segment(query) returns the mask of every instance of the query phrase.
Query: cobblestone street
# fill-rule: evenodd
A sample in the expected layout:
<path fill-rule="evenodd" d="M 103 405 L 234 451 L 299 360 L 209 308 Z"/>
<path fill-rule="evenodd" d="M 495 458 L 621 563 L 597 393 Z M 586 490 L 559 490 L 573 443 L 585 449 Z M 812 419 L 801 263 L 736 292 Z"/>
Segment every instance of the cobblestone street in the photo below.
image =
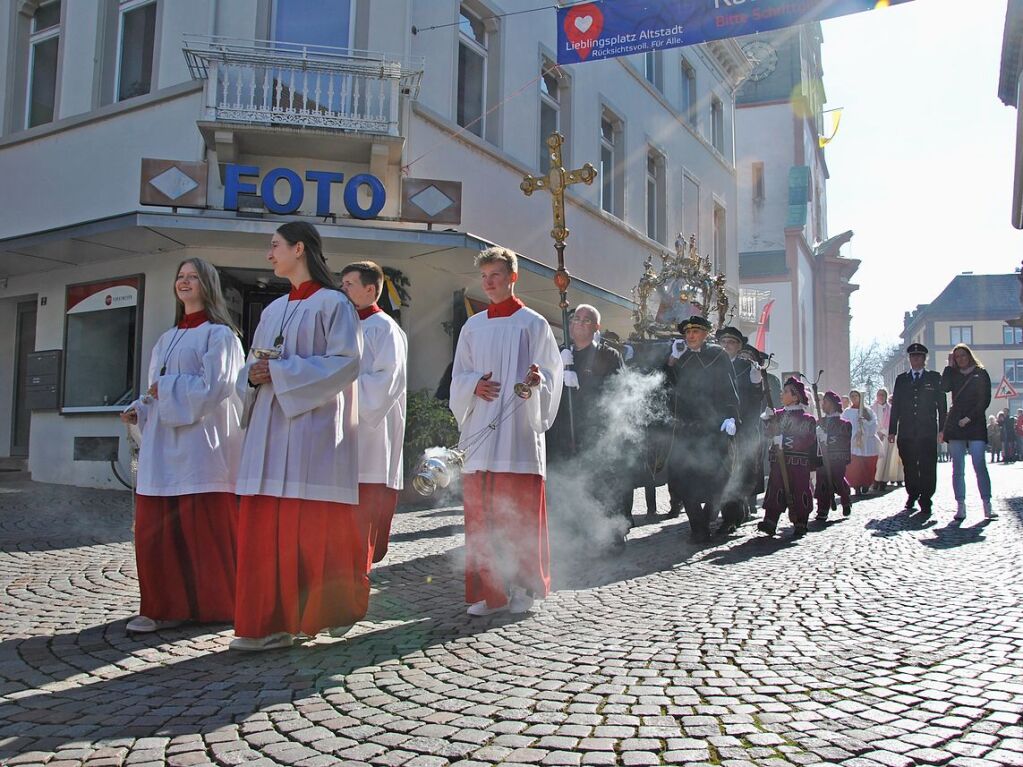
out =
<path fill-rule="evenodd" d="M 971 517 L 953 526 L 949 464 L 940 464 L 935 518 L 928 522 L 902 512 L 902 490 L 856 503 L 852 518 L 834 520 L 798 542 L 758 538 L 751 523 L 730 540 L 703 547 L 689 545 L 685 521 L 660 518 L 634 529 L 624 554 L 555 570 L 556 592 L 527 616 L 466 617 L 461 578 L 462 525 L 459 507 L 399 513 L 389 555 L 375 573 L 369 618 L 343 639 L 318 638 L 289 650 L 255 655 L 228 653 L 229 626 L 190 626 L 133 640 L 123 628 L 138 607 L 128 494 L 32 484 L 21 480 L 0 481 L 0 575 L 5 593 L 0 613 L 0 762 L 5 764 L 98 765 L 376 764 L 421 767 L 515 763 L 554 765 L 726 765 L 837 764 L 855 767 L 1023 765 L 1023 466 L 991 466 L 997 519 L 983 520 L 970 474 Z"/>

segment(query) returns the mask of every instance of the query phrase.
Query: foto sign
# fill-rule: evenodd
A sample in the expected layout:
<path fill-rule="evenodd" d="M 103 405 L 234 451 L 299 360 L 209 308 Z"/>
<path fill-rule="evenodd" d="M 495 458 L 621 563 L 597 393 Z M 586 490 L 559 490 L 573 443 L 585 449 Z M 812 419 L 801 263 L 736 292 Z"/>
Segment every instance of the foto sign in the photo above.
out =
<path fill-rule="evenodd" d="M 592 2 L 562 7 L 557 12 L 558 64 L 569 64 L 636 54 L 763 32 L 903 3 L 911 0 L 685 0 L 614 0 L 614 2 Z"/>
<path fill-rule="evenodd" d="M 239 194 L 259 195 L 265 208 L 274 214 L 289 215 L 298 212 L 303 202 L 305 191 L 303 178 L 294 170 L 284 167 L 273 168 L 260 178 L 260 170 L 257 166 L 226 164 L 225 171 L 224 210 L 237 210 Z M 330 216 L 330 197 L 332 185 L 344 183 L 343 198 L 344 207 L 351 217 L 365 220 L 377 217 L 386 203 L 386 190 L 380 178 L 368 173 L 361 173 L 351 176 L 345 184 L 345 174 L 333 171 L 307 170 L 304 175 L 304 180 L 314 183 L 316 187 L 316 217 Z M 359 190 L 364 186 L 368 188 L 371 200 L 367 207 L 362 207 L 359 200 Z M 288 191 L 282 202 L 277 195 L 279 184 Z"/>

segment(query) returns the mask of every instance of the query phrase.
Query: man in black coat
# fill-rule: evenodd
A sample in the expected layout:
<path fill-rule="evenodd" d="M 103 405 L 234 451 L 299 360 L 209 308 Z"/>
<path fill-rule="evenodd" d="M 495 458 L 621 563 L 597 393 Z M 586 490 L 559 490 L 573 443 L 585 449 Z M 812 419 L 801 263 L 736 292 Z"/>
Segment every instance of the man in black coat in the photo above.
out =
<path fill-rule="evenodd" d="M 898 376 L 894 384 L 889 430 L 889 442 L 896 442 L 904 466 L 907 497 L 905 510 L 912 511 L 918 501 L 925 516 L 930 516 L 936 483 L 937 446 L 944 439 L 942 434 L 947 412 L 947 403 L 940 373 L 925 369 L 928 348 L 920 343 L 913 343 L 906 347 L 911 370 Z"/>
<path fill-rule="evenodd" d="M 753 355 L 745 350 L 748 339 L 735 327 L 724 327 L 717 331 L 717 340 L 728 355 L 734 372 L 734 382 L 739 404 L 739 419 L 734 443 L 735 455 L 727 482 L 721 508 L 722 521 L 717 533 L 722 536 L 734 533 L 753 510 L 749 505 L 751 497 L 754 505 L 757 492 L 757 474 L 762 468 L 759 458 L 763 434 L 761 415 L 764 397 L 762 372 L 758 364 L 753 364 Z"/>
<path fill-rule="evenodd" d="M 566 374 L 558 416 L 547 435 L 548 460 L 555 470 L 574 459 L 573 470 L 583 473 L 588 495 L 601 502 L 606 517 L 618 522 L 610 526 L 611 543 L 616 549 L 621 547 L 632 524 L 632 489 L 616 469 L 614 437 L 609 434 L 608 402 L 604 399 L 608 382 L 625 368 L 619 351 L 595 336 L 600 326 L 600 312 L 593 306 L 581 303 L 572 314 L 569 328 L 572 344 L 561 352 Z M 552 483 L 555 487 L 552 513 L 556 515 L 568 506 L 570 487 L 562 487 L 556 476 Z M 569 431 L 568 397 L 572 399 L 574 441 Z M 583 520 L 561 518 L 566 527 L 577 528 Z M 577 534 L 594 533 L 591 525 L 573 531 Z"/>
<path fill-rule="evenodd" d="M 739 411 L 739 402 L 734 383 L 734 372 L 727 354 L 720 346 L 706 342 L 711 329 L 709 321 L 695 314 L 678 326 L 685 339 L 675 341 L 668 365 L 674 380 L 673 413 L 676 426 L 674 443 L 669 461 L 668 483 L 675 496 L 680 497 L 690 523 L 692 541 L 700 543 L 710 540 L 710 525 L 718 509 L 730 468 L 729 441 L 736 434 Z"/>

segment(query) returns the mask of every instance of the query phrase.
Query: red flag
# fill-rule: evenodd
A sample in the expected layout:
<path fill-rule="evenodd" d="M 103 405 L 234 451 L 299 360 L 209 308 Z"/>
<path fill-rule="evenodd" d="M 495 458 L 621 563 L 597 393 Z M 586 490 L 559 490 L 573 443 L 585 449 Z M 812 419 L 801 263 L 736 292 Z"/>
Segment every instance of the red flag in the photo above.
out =
<path fill-rule="evenodd" d="M 771 299 L 764 305 L 757 323 L 758 328 L 754 346 L 761 352 L 765 351 L 767 325 L 772 308 L 773 310 L 774 299 Z"/>

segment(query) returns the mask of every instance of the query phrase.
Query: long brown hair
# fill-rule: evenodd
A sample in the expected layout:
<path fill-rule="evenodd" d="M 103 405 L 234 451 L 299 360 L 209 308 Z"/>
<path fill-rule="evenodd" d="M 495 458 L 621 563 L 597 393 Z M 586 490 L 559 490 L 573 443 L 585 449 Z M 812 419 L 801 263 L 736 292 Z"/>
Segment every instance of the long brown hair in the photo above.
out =
<path fill-rule="evenodd" d="M 952 350 L 953 360 L 953 370 L 958 370 L 960 369 L 954 358 L 955 352 L 958 350 L 963 350 L 969 355 L 972 365 L 979 369 L 985 369 L 983 364 L 978 360 L 968 345 L 964 343 L 959 343 L 954 346 Z"/>
<path fill-rule="evenodd" d="M 328 267 L 323 252 L 322 239 L 317 229 L 306 221 L 292 221 L 282 225 L 276 230 L 293 248 L 299 241 L 303 243 L 306 263 L 311 279 L 324 287 L 335 290 L 340 290 L 337 280 Z"/>
<path fill-rule="evenodd" d="M 236 335 L 241 336 L 240 332 L 232 320 L 224 298 L 218 273 L 215 267 L 208 262 L 198 257 L 191 257 L 180 262 L 175 273 L 175 282 L 182 267 L 186 264 L 191 264 L 198 273 L 200 290 L 205 312 L 211 324 L 220 324 L 229 327 Z M 175 326 L 180 323 L 185 314 L 184 305 L 178 298 L 175 288 L 174 292 L 175 304 Z"/>

